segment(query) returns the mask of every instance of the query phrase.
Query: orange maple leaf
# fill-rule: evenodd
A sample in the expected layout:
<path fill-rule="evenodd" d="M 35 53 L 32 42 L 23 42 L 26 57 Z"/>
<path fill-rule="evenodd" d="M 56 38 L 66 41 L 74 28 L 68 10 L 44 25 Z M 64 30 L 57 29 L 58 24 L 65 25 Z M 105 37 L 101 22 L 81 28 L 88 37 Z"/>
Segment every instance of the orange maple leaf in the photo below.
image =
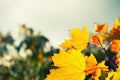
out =
<path fill-rule="evenodd" d="M 94 43 L 98 45 L 98 46 L 102 46 L 103 40 L 105 39 L 103 35 L 102 34 L 99 34 L 97 35 L 92 36 L 91 40 L 92 38 L 92 43 Z"/>
<path fill-rule="evenodd" d="M 86 57 L 86 70 L 85 71 L 86 75 L 91 74 L 92 74 L 92 78 L 95 78 L 93 79 L 98 80 L 99 76 L 100 78 L 101 72 L 102 70 L 106 70 L 104 71 L 108 70 L 108 67 L 104 65 L 105 61 L 100 62 L 102 63 L 97 63 L 97 61 L 93 54 L 92 54 L 88 57 Z"/>
<path fill-rule="evenodd" d="M 114 51 L 119 51 L 120 49 L 120 40 L 112 40 L 112 41 L 111 45 L 112 43 L 111 47 L 111 51 L 116 52 Z"/>
<path fill-rule="evenodd" d="M 107 24 L 104 24 L 100 25 L 102 24 L 98 25 L 97 23 L 93 24 L 95 25 L 95 32 L 105 32 L 107 28 Z"/>
<path fill-rule="evenodd" d="M 117 18 L 116 21 L 113 26 L 113 27 L 110 31 L 109 38 L 112 39 L 120 39 L 120 22 Z"/>

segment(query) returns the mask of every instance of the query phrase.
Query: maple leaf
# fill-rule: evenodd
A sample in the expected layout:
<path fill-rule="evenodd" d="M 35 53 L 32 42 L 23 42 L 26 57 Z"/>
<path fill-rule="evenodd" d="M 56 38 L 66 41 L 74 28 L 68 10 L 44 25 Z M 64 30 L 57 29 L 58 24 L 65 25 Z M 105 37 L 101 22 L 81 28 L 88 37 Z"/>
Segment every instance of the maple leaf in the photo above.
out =
<path fill-rule="evenodd" d="M 81 54 L 79 50 L 74 50 L 73 48 L 70 52 L 72 53 L 68 53 L 62 50 L 61 50 L 59 54 L 55 54 L 52 58 L 55 66 L 59 68 L 51 70 L 50 74 L 47 76 L 46 80 L 84 80 L 85 76 L 85 71 L 84 73 L 85 67 L 85 56 L 84 58 L 83 54 Z"/>
<path fill-rule="evenodd" d="M 116 70 L 118 71 L 112 71 L 108 72 L 108 78 L 107 76 L 106 80 L 120 80 L 120 67 Z"/>
<path fill-rule="evenodd" d="M 111 51 L 115 52 L 113 51 L 119 51 L 120 49 L 120 40 L 112 40 L 112 41 L 111 45 L 112 43 L 111 47 Z"/>
<path fill-rule="evenodd" d="M 72 40 L 65 40 L 64 43 L 63 42 L 60 46 L 63 48 L 70 48 L 71 50 L 72 46 Z"/>
<path fill-rule="evenodd" d="M 115 62 L 119 67 L 120 65 L 120 51 L 116 53 L 115 58 Z"/>
<path fill-rule="evenodd" d="M 105 39 L 102 34 L 99 34 L 97 35 L 92 36 L 91 40 L 92 38 L 92 43 L 94 43 L 98 45 L 99 46 L 101 46 L 103 42 L 104 38 Z"/>
<path fill-rule="evenodd" d="M 115 29 L 119 28 L 120 30 L 120 22 L 118 18 L 117 18 L 113 26 L 114 30 Z"/>
<path fill-rule="evenodd" d="M 93 54 L 92 54 L 88 57 L 86 57 L 86 75 L 87 75 L 94 72 L 97 66 L 97 62 Z"/>
<path fill-rule="evenodd" d="M 120 39 L 120 22 L 117 18 L 116 21 L 113 26 L 113 27 L 110 31 L 109 38 L 112 39 Z"/>
<path fill-rule="evenodd" d="M 96 59 L 92 53 L 89 57 L 86 57 L 86 71 L 85 69 L 86 75 L 91 74 L 92 74 L 92 78 L 96 79 L 94 80 L 98 80 L 98 79 L 101 75 L 101 71 L 103 70 L 107 71 L 105 70 L 108 70 L 108 67 L 104 65 L 105 61 L 102 61 L 102 62 L 98 64 L 96 60 Z"/>
<path fill-rule="evenodd" d="M 66 41 L 60 45 L 62 48 L 72 48 L 81 50 L 85 49 L 87 45 L 89 40 L 89 36 L 87 27 L 85 27 L 84 30 L 82 30 L 79 28 L 77 28 L 70 30 L 71 35 L 72 39 L 68 40 L 64 40 Z"/>
<path fill-rule="evenodd" d="M 107 28 L 107 24 L 98 25 L 97 23 L 93 24 L 95 25 L 95 32 L 105 32 Z"/>

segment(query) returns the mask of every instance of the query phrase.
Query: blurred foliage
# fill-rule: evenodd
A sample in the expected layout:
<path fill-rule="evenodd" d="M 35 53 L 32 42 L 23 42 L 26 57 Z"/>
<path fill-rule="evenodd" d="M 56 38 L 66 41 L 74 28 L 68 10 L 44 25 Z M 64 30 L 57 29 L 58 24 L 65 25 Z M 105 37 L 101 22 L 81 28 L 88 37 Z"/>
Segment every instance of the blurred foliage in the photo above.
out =
<path fill-rule="evenodd" d="M 46 62 L 42 64 L 41 64 L 39 60 L 36 59 L 38 58 L 34 58 L 34 60 L 32 57 L 28 57 L 26 60 L 20 59 L 16 60 L 14 65 L 10 66 L 12 67 L 1 66 L 0 71 L 0 80 L 32 80 L 30 79 L 35 80 L 44 80 L 44 79 L 49 72 L 50 66 L 52 63 Z"/>
<path fill-rule="evenodd" d="M 21 39 L 21 41 L 17 47 L 14 43 L 14 41 L 15 41 L 11 35 L 10 32 L 6 35 L 2 35 L 4 34 L 0 33 L 0 59 L 1 60 L 0 65 L 0 80 L 44 80 L 46 76 L 49 72 L 49 71 L 52 67 L 53 63 L 51 59 L 51 57 L 55 52 L 59 52 L 59 49 L 55 49 L 50 43 L 49 39 L 48 39 L 43 35 L 39 34 L 35 35 L 33 34 L 34 30 L 30 28 L 26 27 L 24 24 L 20 26 L 19 33 L 20 34 L 19 39 Z M 10 45 L 10 50 L 9 48 Z M 15 49 L 12 49 L 13 48 Z M 16 56 L 13 56 L 14 55 Z"/>

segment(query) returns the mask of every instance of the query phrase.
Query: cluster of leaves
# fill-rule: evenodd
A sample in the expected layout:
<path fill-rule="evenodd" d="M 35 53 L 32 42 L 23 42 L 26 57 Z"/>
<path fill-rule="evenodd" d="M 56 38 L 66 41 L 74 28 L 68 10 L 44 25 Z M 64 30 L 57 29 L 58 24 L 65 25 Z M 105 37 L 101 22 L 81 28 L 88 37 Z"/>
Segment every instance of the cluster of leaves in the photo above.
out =
<path fill-rule="evenodd" d="M 50 74 L 47 76 L 46 80 L 120 80 L 120 76 L 119 78 L 120 72 L 120 33 L 120 22 L 117 18 L 116 21 L 110 31 L 111 32 L 107 31 L 107 27 L 108 27 L 107 23 L 98 25 L 100 24 L 95 23 L 95 31 L 96 33 L 91 35 L 91 33 L 90 35 L 86 26 L 85 25 L 84 30 L 82 30 L 79 28 L 77 28 L 70 30 L 71 38 L 72 39 L 66 40 L 60 45 L 63 49 L 58 53 L 54 54 L 54 55 L 52 58 L 54 65 L 56 68 L 50 70 Z M 97 56 L 97 55 L 101 55 L 102 56 Z"/>

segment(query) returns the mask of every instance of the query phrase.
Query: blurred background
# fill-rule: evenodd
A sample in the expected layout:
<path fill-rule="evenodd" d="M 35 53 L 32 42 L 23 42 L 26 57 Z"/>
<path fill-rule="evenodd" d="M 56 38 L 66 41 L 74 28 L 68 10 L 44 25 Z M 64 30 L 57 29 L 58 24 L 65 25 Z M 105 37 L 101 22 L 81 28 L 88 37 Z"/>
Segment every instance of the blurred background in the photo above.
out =
<path fill-rule="evenodd" d="M 5 34 L 7 31 L 11 31 L 13 36 L 17 39 L 18 38 L 16 33 L 17 33 L 19 25 L 24 23 L 25 24 L 29 27 L 34 28 L 36 34 L 39 31 L 50 39 L 51 43 L 55 46 L 58 47 L 59 44 L 67 37 L 68 37 L 68 30 L 74 27 L 76 27 L 78 26 L 82 28 L 85 25 L 87 25 L 91 28 L 89 28 L 91 31 L 94 30 L 93 22 L 99 22 L 104 23 L 108 22 L 110 26 L 115 21 L 116 17 L 119 17 L 120 15 L 120 4 L 119 6 L 120 0 L 68 0 L 35 0 L 37 1 L 31 0 L 0 0 L 0 31 L 4 32 Z"/>
<path fill-rule="evenodd" d="M 64 40 L 65 39 L 69 38 L 69 34 L 68 30 L 73 29 L 71 28 L 78 27 L 83 28 L 84 24 L 89 26 L 89 31 L 92 32 L 94 31 L 94 22 L 103 23 L 108 23 L 110 28 L 111 27 L 117 17 L 120 17 L 120 0 L 67 0 L 0 0 L 0 80 L 44 80 L 47 74 L 49 74 L 49 70 L 54 67 L 52 66 L 53 64 L 51 57 L 53 54 L 59 52 L 59 46 Z"/>

